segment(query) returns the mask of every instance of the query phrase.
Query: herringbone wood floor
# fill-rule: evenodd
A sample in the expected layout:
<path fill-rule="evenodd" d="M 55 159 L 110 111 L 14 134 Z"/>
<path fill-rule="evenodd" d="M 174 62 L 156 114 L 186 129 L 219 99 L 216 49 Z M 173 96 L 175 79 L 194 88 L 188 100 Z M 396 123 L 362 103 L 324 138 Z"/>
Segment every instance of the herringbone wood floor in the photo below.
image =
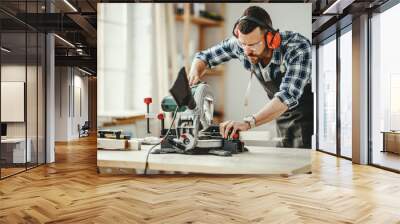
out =
<path fill-rule="evenodd" d="M 96 173 L 96 138 L 87 138 L 80 141 L 57 145 L 56 154 L 56 163 L 40 167 L 7 179 L 0 181 L 0 223 L 173 223 L 375 223 L 400 223 L 400 175 L 367 166 L 352 165 L 350 161 L 336 158 L 332 156 L 316 152 L 314 153 L 313 174 L 296 175 L 288 177 L 272 176 L 236 176 L 206 175 L 173 176 L 161 175 L 148 177 L 127 175 L 119 176 L 101 176 Z"/>

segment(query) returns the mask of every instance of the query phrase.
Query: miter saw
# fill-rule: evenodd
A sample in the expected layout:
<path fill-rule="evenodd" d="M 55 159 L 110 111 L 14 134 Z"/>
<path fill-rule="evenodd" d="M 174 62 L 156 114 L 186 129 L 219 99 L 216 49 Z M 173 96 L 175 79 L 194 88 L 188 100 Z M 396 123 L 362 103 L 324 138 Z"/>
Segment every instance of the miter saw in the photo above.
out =
<path fill-rule="evenodd" d="M 151 153 L 173 153 L 196 154 L 211 154 L 223 156 L 230 156 L 230 155 L 247 151 L 243 143 L 239 139 L 239 134 L 235 133 L 232 138 L 224 139 L 219 132 L 219 126 L 213 124 L 214 102 L 214 98 L 209 85 L 205 83 L 200 83 L 194 86 L 189 87 L 187 76 L 184 68 L 182 67 L 175 82 L 170 90 L 171 96 L 167 96 L 162 100 L 161 107 L 164 112 L 170 112 L 174 113 L 174 119 L 176 119 L 175 128 L 165 129 L 162 126 L 161 135 L 163 138 L 160 149 L 156 149 Z"/>

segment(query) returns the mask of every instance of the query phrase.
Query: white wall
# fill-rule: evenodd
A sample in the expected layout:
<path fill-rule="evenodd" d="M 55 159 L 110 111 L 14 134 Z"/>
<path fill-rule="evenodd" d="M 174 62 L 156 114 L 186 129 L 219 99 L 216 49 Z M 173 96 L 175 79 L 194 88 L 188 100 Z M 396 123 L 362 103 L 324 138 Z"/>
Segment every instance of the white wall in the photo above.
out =
<path fill-rule="evenodd" d="M 55 130 L 55 141 L 67 141 L 79 138 L 78 124 L 83 125 L 88 119 L 88 78 L 81 72 L 75 68 L 67 67 L 56 67 L 55 90 L 55 122 L 56 126 Z M 82 110 L 80 114 L 80 109 Z"/>
<path fill-rule="evenodd" d="M 253 5 L 257 5 L 264 8 L 270 15 L 275 29 L 279 28 L 280 31 L 295 31 L 300 33 L 311 40 L 312 21 L 311 4 L 297 4 L 293 3 L 287 4 L 276 3 L 272 4 L 265 3 L 261 4 L 255 4 L 240 3 L 236 4 L 226 4 L 226 16 L 225 20 L 226 24 L 226 31 L 227 35 L 231 34 L 233 25 L 242 14 L 246 8 Z M 244 97 L 250 75 L 237 60 L 233 60 L 226 65 L 225 89 L 225 119 L 243 120 L 243 111 Z M 255 77 L 252 81 L 252 88 L 249 101 L 249 113 L 255 113 L 265 105 L 269 101 L 266 93 Z M 275 122 L 257 127 L 257 130 L 269 130 L 275 134 Z"/>
<path fill-rule="evenodd" d="M 7 108 L 1 111 L 1 122 L 24 122 L 25 118 L 24 119 L 25 86 L 25 82 L 5 82 L 1 81 L 1 108 Z"/>
<path fill-rule="evenodd" d="M 82 73 L 79 75 L 75 75 L 75 86 L 80 87 L 81 89 L 81 110 L 82 110 L 81 114 L 76 113 L 75 117 L 78 118 L 78 119 L 75 124 L 75 128 L 77 126 L 78 122 L 82 125 L 83 125 L 85 121 L 88 121 L 88 105 L 89 107 L 88 98 L 88 77 L 86 76 L 81 76 L 84 74 Z M 75 135 L 78 135 L 77 129 L 75 129 L 76 133 Z"/>
<path fill-rule="evenodd" d="M 16 64 L 3 64 L 1 67 L 1 78 L 2 82 L 24 82 L 26 87 L 26 98 L 23 103 L 22 107 L 18 108 L 23 115 L 23 117 L 26 111 L 26 121 L 24 117 L 22 122 L 7 122 L 7 138 L 24 138 L 25 134 L 30 141 L 32 161 L 36 162 L 37 154 L 38 153 L 39 163 L 44 163 L 44 125 L 45 125 L 43 109 L 44 109 L 44 94 L 45 90 L 43 89 L 44 83 L 43 81 L 44 75 L 41 67 L 27 65 Z M 16 108 L 4 107 L 0 108 L 4 112 L 18 113 L 15 111 L 7 111 L 10 110 L 16 110 Z M 2 98 L 7 98 L 7 96 L 2 95 Z M 23 94 L 25 90 L 20 90 Z M 25 100 L 26 102 L 26 108 L 25 105 Z M 2 92 L 4 94 L 3 89 Z"/>
<path fill-rule="evenodd" d="M 26 68 L 24 64 L 24 66 L 20 65 L 2 65 L 1 68 L 1 80 L 4 81 L 18 81 L 25 82 Z M 7 137 L 25 137 L 25 122 L 12 122 L 7 124 Z M 1 110 L 7 110 L 7 108 L 1 108 Z M 26 69 L 30 70 L 33 68 L 29 67 Z"/>
<path fill-rule="evenodd" d="M 68 78 L 67 72 L 68 74 L 68 67 L 56 67 L 55 70 L 55 141 L 66 141 L 68 138 L 68 127 L 67 123 L 68 111 L 68 98 L 69 100 L 68 91 L 68 87 L 69 83 Z"/>

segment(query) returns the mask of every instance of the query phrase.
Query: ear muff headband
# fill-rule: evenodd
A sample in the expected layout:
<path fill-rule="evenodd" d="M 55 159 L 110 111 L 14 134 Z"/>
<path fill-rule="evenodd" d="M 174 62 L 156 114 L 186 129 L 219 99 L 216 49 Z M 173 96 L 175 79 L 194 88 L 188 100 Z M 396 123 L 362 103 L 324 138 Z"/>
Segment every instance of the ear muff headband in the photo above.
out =
<path fill-rule="evenodd" d="M 235 23 L 233 31 L 233 35 L 236 37 L 238 37 L 239 33 L 238 25 L 241 21 L 245 20 L 250 21 L 267 30 L 267 33 L 265 37 L 267 45 L 269 48 L 274 49 L 279 48 L 279 47 L 281 43 L 281 37 L 279 32 L 279 28 L 278 30 L 273 29 L 272 27 L 265 23 L 254 17 L 248 16 L 243 16 Z"/>

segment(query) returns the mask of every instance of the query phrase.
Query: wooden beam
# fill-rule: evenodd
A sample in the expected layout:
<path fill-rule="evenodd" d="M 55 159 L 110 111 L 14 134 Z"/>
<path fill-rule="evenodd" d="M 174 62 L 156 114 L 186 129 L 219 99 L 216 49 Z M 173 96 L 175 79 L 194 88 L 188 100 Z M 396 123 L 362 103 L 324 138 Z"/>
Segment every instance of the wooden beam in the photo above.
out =
<path fill-rule="evenodd" d="M 185 68 L 187 73 L 190 71 L 189 52 L 189 46 L 191 25 L 190 22 L 190 3 L 184 3 L 184 25 L 183 30 L 184 34 L 183 43 L 184 61 Z"/>

